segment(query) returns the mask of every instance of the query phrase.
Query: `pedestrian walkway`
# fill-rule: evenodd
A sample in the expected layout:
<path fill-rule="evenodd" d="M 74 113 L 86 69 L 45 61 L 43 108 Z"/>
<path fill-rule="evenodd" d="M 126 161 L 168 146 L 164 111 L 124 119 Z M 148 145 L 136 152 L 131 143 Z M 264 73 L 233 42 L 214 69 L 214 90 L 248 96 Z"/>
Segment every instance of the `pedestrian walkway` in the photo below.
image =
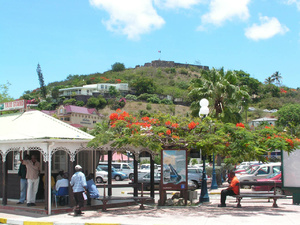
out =
<path fill-rule="evenodd" d="M 236 208 L 236 202 L 234 198 L 230 197 L 227 198 L 227 207 L 223 208 L 217 207 L 220 200 L 221 189 L 209 191 L 210 202 L 202 204 L 196 204 L 192 206 L 176 207 L 172 207 L 166 206 L 160 207 L 156 205 L 146 205 L 146 210 L 140 210 L 138 205 L 119 208 L 111 208 L 106 212 L 102 212 L 101 210 L 87 211 L 83 215 L 76 217 L 66 214 L 68 213 L 48 216 L 22 212 L 14 212 L 14 215 L 4 211 L 0 211 L 0 223 L 8 224 L 12 225 L 16 224 L 21 225 L 34 225 L 38 224 L 45 225 L 56 225 L 71 224 L 78 225 L 85 224 L 89 225 L 106 224 L 139 225 L 161 225 L 204 224 L 224 225 L 241 224 L 262 224 L 266 225 L 283 224 L 300 224 L 300 206 L 292 204 L 292 199 L 282 199 L 278 200 L 278 208 L 273 208 L 272 203 L 265 199 L 255 199 L 243 200 L 243 208 Z"/>

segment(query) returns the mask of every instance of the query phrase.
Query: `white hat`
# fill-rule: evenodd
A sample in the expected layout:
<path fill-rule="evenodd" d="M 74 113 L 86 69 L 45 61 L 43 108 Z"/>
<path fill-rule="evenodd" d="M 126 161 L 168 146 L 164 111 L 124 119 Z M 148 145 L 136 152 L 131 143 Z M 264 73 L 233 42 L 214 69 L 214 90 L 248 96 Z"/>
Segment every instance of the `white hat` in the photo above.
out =
<path fill-rule="evenodd" d="M 78 169 L 82 169 L 83 168 L 79 165 L 77 165 L 76 164 L 75 169 L 80 170 Z"/>

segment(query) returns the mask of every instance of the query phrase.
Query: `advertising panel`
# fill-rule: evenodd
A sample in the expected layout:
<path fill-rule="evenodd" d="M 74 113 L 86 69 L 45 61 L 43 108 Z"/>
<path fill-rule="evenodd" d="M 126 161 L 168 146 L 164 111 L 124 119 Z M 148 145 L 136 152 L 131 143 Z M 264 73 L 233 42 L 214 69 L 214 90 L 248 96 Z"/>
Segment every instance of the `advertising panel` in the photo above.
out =
<path fill-rule="evenodd" d="M 25 100 L 18 100 L 16 101 L 10 102 L 0 103 L 0 111 L 16 110 L 25 109 Z"/>
<path fill-rule="evenodd" d="M 285 188 L 290 188 L 295 189 L 293 188 L 300 190 L 300 172 L 299 174 L 300 168 L 300 150 L 294 150 L 296 151 L 289 153 L 291 154 L 286 153 L 288 152 L 282 151 L 282 160 L 283 170 L 282 169 L 283 186 Z"/>
<path fill-rule="evenodd" d="M 187 185 L 187 151 L 185 150 L 163 150 L 162 153 L 162 170 L 161 168 L 162 177 L 161 182 L 163 191 L 164 190 L 185 190 L 188 188 Z"/>

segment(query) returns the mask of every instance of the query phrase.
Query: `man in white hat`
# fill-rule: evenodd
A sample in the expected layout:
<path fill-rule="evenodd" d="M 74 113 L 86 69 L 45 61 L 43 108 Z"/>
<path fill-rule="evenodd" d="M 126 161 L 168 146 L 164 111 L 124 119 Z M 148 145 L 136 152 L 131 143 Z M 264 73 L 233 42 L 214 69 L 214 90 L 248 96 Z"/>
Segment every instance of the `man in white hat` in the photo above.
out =
<path fill-rule="evenodd" d="M 72 177 L 70 183 L 70 184 L 72 187 L 76 204 L 76 205 L 74 208 L 74 215 L 76 216 L 82 214 L 81 209 L 84 205 L 84 199 L 83 194 L 85 193 L 86 195 L 86 190 L 87 184 L 85 175 L 82 172 L 82 168 L 80 165 L 76 165 L 75 168 L 75 173 Z"/>

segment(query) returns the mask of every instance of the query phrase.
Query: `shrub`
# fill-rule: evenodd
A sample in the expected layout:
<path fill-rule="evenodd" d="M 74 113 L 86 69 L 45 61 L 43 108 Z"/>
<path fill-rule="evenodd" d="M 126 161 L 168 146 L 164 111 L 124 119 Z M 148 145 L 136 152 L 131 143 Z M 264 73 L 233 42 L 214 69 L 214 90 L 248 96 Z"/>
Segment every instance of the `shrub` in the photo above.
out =
<path fill-rule="evenodd" d="M 181 68 L 179 72 L 179 73 L 184 75 L 188 75 L 188 70 L 183 68 Z"/>
<path fill-rule="evenodd" d="M 152 108 L 150 103 L 148 103 L 146 107 L 147 110 L 151 110 Z"/>
<path fill-rule="evenodd" d="M 129 94 L 125 96 L 126 101 L 127 100 L 131 100 L 136 101 L 137 100 L 137 96 Z"/>
<path fill-rule="evenodd" d="M 162 99 L 160 102 L 161 104 L 172 105 L 173 103 L 173 101 L 166 99 Z"/>
<path fill-rule="evenodd" d="M 148 98 L 147 97 L 147 102 L 153 103 L 160 104 L 160 100 L 157 95 L 154 95 L 152 96 Z"/>

